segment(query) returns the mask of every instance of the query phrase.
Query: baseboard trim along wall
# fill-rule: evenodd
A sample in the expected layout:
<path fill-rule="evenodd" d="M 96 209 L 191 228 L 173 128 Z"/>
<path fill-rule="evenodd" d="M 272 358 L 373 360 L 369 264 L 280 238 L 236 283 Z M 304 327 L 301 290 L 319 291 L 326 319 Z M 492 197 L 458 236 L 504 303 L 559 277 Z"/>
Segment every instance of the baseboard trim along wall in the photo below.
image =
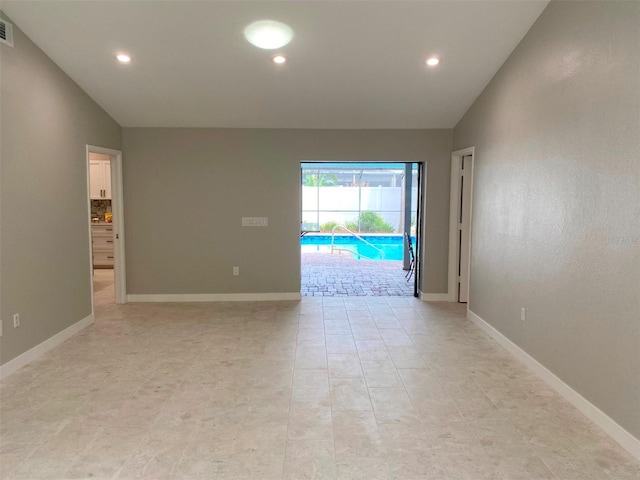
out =
<path fill-rule="evenodd" d="M 94 323 L 94 315 L 92 314 L 75 323 L 34 347 L 28 350 L 17 357 L 11 360 L 0 367 L 0 379 L 3 379 L 15 372 L 29 363 L 37 359 L 44 354 L 59 345 L 79 332 L 88 326 Z"/>
<path fill-rule="evenodd" d="M 420 299 L 425 302 L 433 301 L 434 302 L 438 302 L 440 301 L 445 302 L 449 301 L 449 297 L 448 293 L 422 293 L 421 291 L 420 295 Z"/>
<path fill-rule="evenodd" d="M 228 294 L 131 294 L 127 295 L 127 302 L 222 302 L 245 301 L 292 301 L 301 300 L 301 294 L 296 292 L 287 292 L 283 293 L 250 293 Z"/>
<path fill-rule="evenodd" d="M 535 373 L 552 388 L 592 421 L 633 456 L 640 460 L 640 440 L 629 433 L 601 410 L 586 399 L 544 366 L 471 310 L 467 310 L 467 318 L 475 324 Z"/>

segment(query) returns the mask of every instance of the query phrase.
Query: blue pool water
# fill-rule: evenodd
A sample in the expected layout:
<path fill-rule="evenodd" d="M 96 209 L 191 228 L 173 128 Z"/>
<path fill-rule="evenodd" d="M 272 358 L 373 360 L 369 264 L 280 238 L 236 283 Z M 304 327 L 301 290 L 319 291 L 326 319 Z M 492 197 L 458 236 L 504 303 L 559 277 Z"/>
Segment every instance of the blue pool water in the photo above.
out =
<path fill-rule="evenodd" d="M 334 248 L 338 248 L 349 252 L 354 258 L 361 259 L 384 260 L 402 260 L 403 256 L 404 240 L 402 235 L 367 235 L 363 234 L 361 237 L 374 246 L 375 248 L 350 235 L 335 235 Z M 331 242 L 332 238 L 331 234 L 320 235 L 314 234 L 307 234 L 301 238 L 301 252 L 306 253 L 319 252 L 328 253 L 331 249 Z M 412 239 L 415 245 L 415 238 Z"/>

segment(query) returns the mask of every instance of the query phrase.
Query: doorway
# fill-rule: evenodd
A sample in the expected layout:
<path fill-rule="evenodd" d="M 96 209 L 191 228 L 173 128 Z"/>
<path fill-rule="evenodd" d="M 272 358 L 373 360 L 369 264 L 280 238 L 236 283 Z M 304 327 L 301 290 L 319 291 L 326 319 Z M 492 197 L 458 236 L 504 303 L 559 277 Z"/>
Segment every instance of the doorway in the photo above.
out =
<path fill-rule="evenodd" d="M 92 306 L 113 303 L 119 304 L 126 303 L 126 290 L 124 240 L 122 153 L 117 150 L 87 145 L 86 150 L 89 227 Z"/>
<path fill-rule="evenodd" d="M 399 162 L 301 162 L 301 287 L 303 296 L 419 296 L 422 187 L 422 164 Z"/>
<path fill-rule="evenodd" d="M 472 212 L 474 156 L 475 147 L 471 147 L 452 152 L 451 175 L 449 251 L 449 280 L 448 284 L 449 302 L 468 303 L 469 299 L 470 268 L 471 260 Z"/>

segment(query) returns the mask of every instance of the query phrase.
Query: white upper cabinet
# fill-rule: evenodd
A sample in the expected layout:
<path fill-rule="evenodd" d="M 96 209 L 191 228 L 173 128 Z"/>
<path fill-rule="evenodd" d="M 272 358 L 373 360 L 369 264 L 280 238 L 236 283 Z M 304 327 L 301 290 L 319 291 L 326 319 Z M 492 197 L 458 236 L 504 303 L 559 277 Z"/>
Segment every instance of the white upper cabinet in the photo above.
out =
<path fill-rule="evenodd" d="M 90 160 L 89 163 L 90 189 L 90 199 L 111 199 L 111 183 L 110 160 Z"/>

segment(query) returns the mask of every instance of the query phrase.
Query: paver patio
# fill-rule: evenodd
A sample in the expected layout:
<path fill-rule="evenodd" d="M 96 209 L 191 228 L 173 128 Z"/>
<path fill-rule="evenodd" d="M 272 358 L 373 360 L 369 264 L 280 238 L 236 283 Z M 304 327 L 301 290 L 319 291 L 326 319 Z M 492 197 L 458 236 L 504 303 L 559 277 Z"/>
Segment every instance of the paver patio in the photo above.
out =
<path fill-rule="evenodd" d="M 303 296 L 412 296 L 414 288 L 413 275 L 408 283 L 402 261 L 387 261 L 357 260 L 347 254 L 313 253 L 301 253 L 302 275 L 302 281 L 301 292 Z"/>

